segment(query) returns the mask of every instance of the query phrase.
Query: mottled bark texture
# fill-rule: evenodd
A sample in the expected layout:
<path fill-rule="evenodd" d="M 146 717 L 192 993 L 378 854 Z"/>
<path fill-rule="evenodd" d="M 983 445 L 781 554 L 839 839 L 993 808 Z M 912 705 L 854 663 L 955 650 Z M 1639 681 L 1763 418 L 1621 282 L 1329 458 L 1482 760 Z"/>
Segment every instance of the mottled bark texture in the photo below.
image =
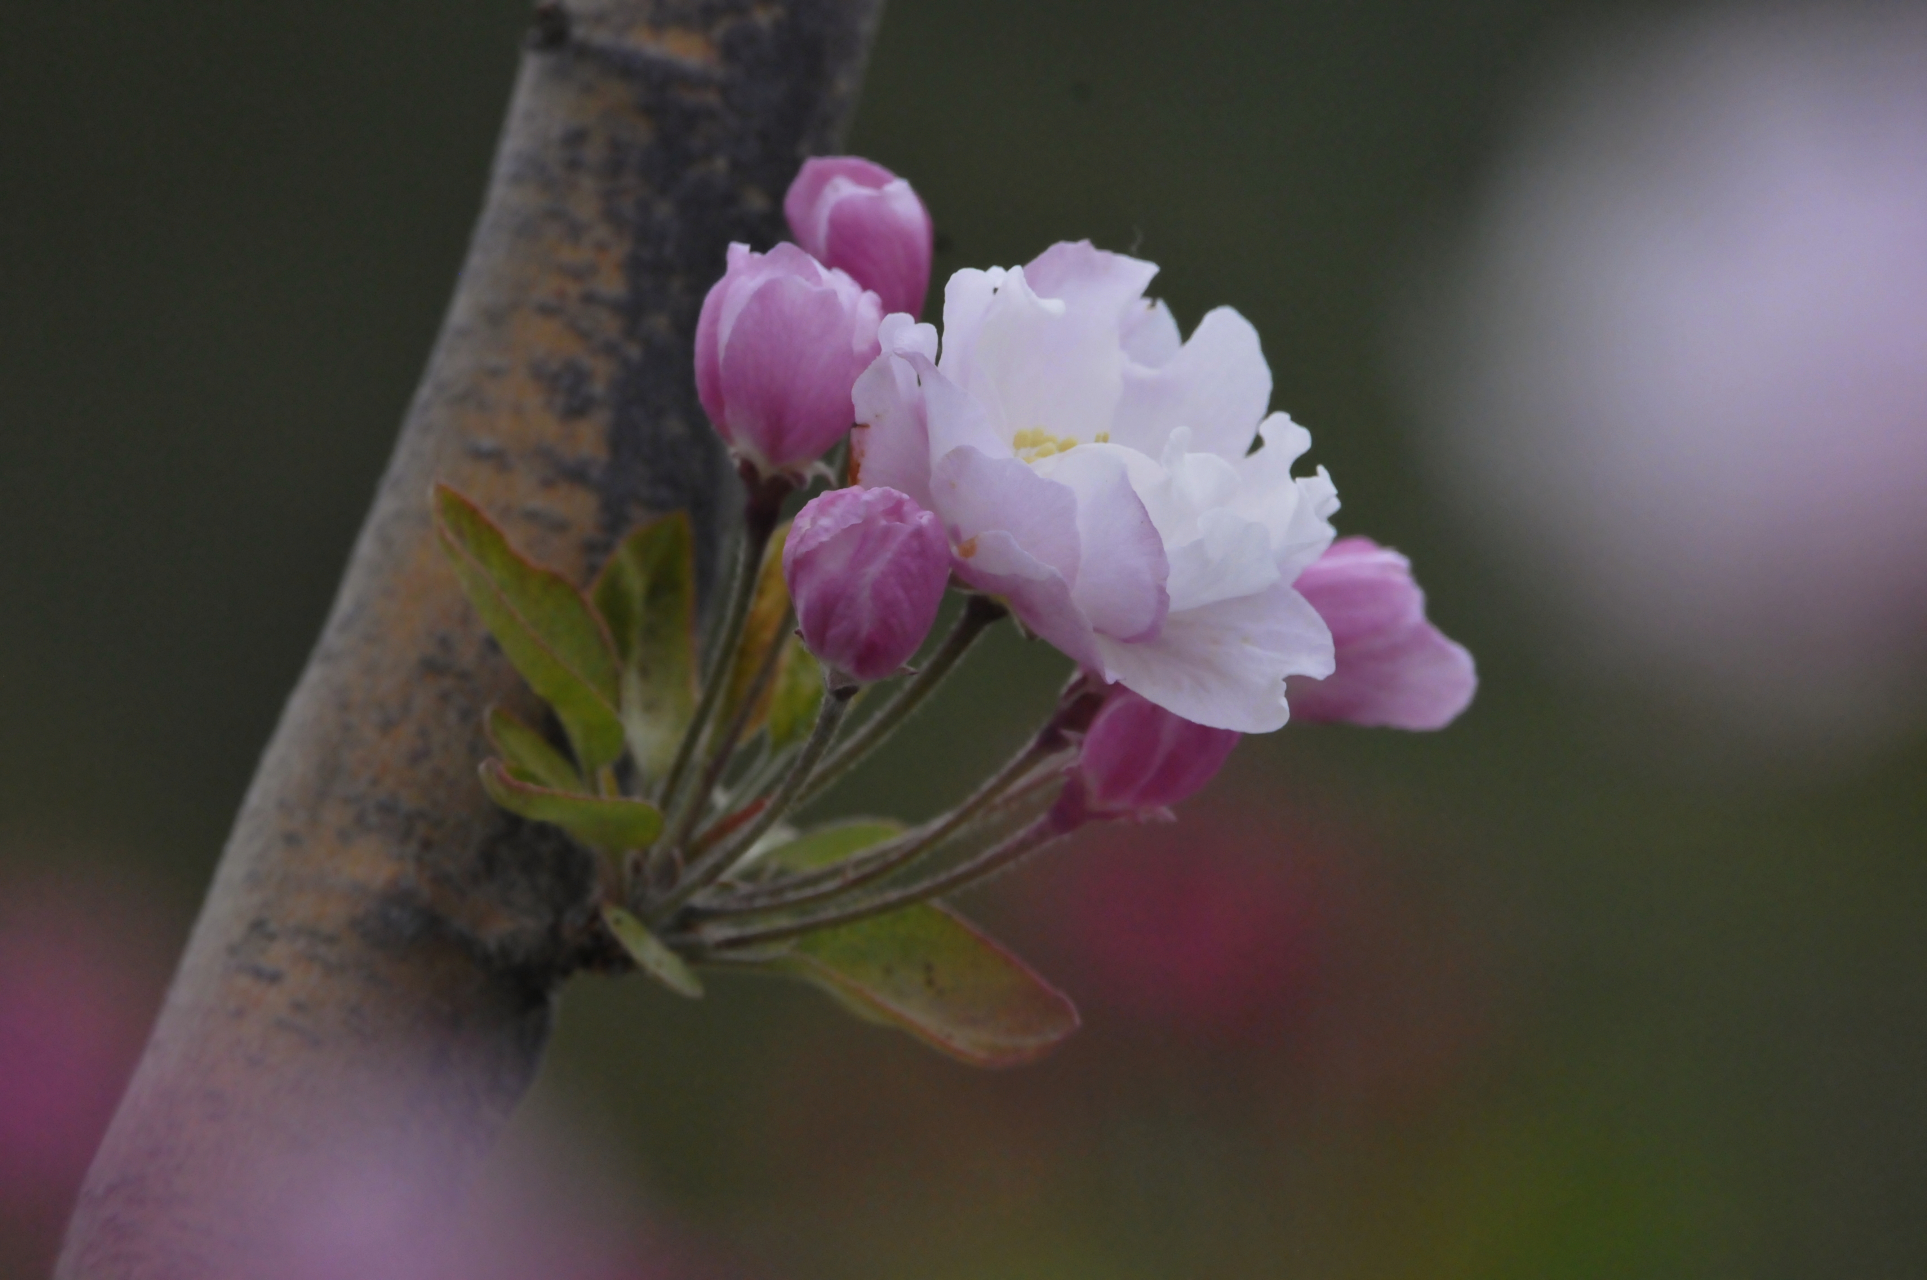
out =
<path fill-rule="evenodd" d="M 538 9 L 479 225 L 447 319 L 319 643 L 285 710 L 245 801 L 147 1051 L 84 1186 L 57 1274 L 62 1277 L 390 1276 L 455 1195 L 536 1072 L 557 985 L 578 962 L 596 871 L 587 854 L 491 809 L 476 781 L 482 709 L 492 700 L 537 713 L 463 599 L 431 533 L 430 482 L 444 479 L 481 502 L 531 554 L 585 579 L 621 529 L 650 514 L 684 506 L 695 514 L 709 573 L 737 491 L 694 397 L 690 350 L 698 307 L 733 238 L 764 247 L 780 237 L 780 198 L 803 157 L 832 147 L 851 108 L 879 0 L 570 0 Z"/>

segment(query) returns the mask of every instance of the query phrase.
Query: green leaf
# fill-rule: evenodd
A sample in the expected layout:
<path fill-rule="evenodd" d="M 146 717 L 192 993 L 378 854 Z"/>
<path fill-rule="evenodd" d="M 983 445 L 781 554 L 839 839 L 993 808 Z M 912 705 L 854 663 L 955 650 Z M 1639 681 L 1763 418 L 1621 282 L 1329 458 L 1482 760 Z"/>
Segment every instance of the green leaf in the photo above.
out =
<path fill-rule="evenodd" d="M 503 758 L 512 776 L 555 790 L 584 793 L 590 790 L 575 767 L 536 730 L 503 708 L 493 705 L 487 712 L 485 723 L 488 739 Z"/>
<path fill-rule="evenodd" d="M 611 633 L 621 665 L 619 710 L 631 752 L 645 775 L 658 776 L 669 768 L 696 706 L 698 682 L 695 634 L 696 605 L 693 534 L 687 513 L 678 511 L 633 530 L 616 548 L 591 589 L 591 599 Z"/>
<path fill-rule="evenodd" d="M 787 521 L 776 529 L 765 551 L 740 644 L 734 656 L 718 724 L 729 725 L 738 714 L 772 645 L 779 643 L 779 633 L 789 615 L 790 602 L 782 568 L 782 552 L 791 525 Z M 758 698 L 744 729 L 744 740 L 751 738 L 767 717 L 776 680 L 773 676 Z"/>
<path fill-rule="evenodd" d="M 604 850 L 623 850 L 647 847 L 658 835 L 662 821 L 657 808 L 645 802 L 626 798 L 583 795 L 545 787 L 515 777 L 502 761 L 492 759 L 483 763 L 479 771 L 484 788 L 497 805 L 520 816 L 560 826 L 587 845 Z"/>
<path fill-rule="evenodd" d="M 636 916 L 619 906 L 606 903 L 602 908 L 602 917 L 611 932 L 641 970 L 672 991 L 689 998 L 700 998 L 704 992 L 701 981 L 684 959 L 656 938 Z"/>
<path fill-rule="evenodd" d="M 787 640 L 774 677 L 768 713 L 767 728 L 771 746 L 780 749 L 807 737 L 813 727 L 824 693 L 824 678 L 820 665 L 798 637 L 792 635 Z"/>
<path fill-rule="evenodd" d="M 819 827 L 769 852 L 763 860 L 764 864 L 790 871 L 807 871 L 832 864 L 899 834 L 905 829 L 904 824 L 890 819 L 850 818 Z"/>
<path fill-rule="evenodd" d="M 921 903 L 871 920 L 803 935 L 774 967 L 824 987 L 846 1007 L 861 1007 L 869 1017 L 889 1022 L 942 1052 L 977 1066 L 1013 1066 L 1039 1057 L 1078 1028 L 1079 1019 L 1073 1004 L 1020 960 L 945 907 Z"/>
<path fill-rule="evenodd" d="M 556 709 L 582 769 L 590 772 L 619 758 L 625 741 L 616 708 L 619 690 L 617 661 L 609 636 L 583 594 L 561 575 L 535 565 L 515 551 L 499 528 L 466 498 L 445 485 L 437 485 L 434 496 L 438 535 L 469 598 L 505 654 L 538 695 Z"/>

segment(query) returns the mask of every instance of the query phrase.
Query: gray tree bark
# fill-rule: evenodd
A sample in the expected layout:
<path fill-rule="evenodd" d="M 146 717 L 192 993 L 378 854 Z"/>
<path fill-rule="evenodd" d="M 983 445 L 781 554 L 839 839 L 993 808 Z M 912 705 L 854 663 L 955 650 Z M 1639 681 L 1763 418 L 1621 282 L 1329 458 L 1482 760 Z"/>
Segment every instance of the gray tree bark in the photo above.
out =
<path fill-rule="evenodd" d="M 695 516 L 708 575 L 738 491 L 694 396 L 691 347 L 696 314 L 733 238 L 764 247 L 781 236 L 780 196 L 805 156 L 832 148 L 851 109 L 880 0 L 567 0 L 538 8 L 479 224 L 447 318 L 321 637 L 258 768 L 149 1044 L 83 1188 L 56 1273 L 60 1278 L 386 1275 L 449 1206 L 538 1069 L 558 984 L 584 961 L 596 871 L 587 854 L 492 809 L 476 781 L 482 709 L 492 701 L 537 711 L 470 611 L 434 542 L 427 503 L 431 481 L 446 480 L 476 499 L 533 555 L 584 579 L 623 528 L 652 513 L 685 507 Z"/>

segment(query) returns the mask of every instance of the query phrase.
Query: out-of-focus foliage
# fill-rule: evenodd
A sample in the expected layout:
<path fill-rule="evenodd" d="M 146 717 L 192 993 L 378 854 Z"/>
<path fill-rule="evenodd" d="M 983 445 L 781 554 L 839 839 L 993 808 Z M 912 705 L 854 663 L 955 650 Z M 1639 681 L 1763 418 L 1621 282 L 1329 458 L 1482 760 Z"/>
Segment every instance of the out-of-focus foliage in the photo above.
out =
<path fill-rule="evenodd" d="M 1024 261 L 1055 238 L 1087 236 L 1163 263 L 1162 291 L 1186 326 L 1218 302 L 1238 306 L 1264 335 L 1281 406 L 1309 425 L 1346 501 L 1337 522 L 1412 555 L 1439 624 L 1480 657 L 1481 700 L 1447 733 L 1424 737 L 1300 727 L 1242 747 L 1228 776 L 1175 827 L 1099 830 L 967 902 L 1085 1006 L 1086 1027 L 1053 1059 L 1009 1073 L 975 1073 L 824 1009 L 801 985 L 723 979 L 697 1004 L 645 984 L 583 980 L 564 1000 L 550 1069 L 499 1166 L 492 1267 L 579 1245 L 583 1273 L 824 1277 L 1423 1277 L 1915 1275 L 1927 1268 L 1927 1106 L 1920 1090 L 1927 1025 L 1927 741 L 1889 726 L 1879 748 L 1792 771 L 1701 731 L 1695 703 L 1636 679 L 1588 675 L 1554 647 L 1546 591 L 1473 532 L 1479 507 L 1444 492 L 1416 444 L 1424 415 L 1402 378 L 1421 305 L 1547 84 L 1689 13 L 1683 5 L 1609 0 L 1321 4 L 899 0 L 888 9 L 852 146 L 910 178 L 940 218 L 937 270 Z M 526 10 L 516 3 L 240 7 L 189 0 L 174 5 L 21 7 L 0 44 L 0 223 L 9 249 L 0 354 L 8 458 L 0 470 L 3 726 L 0 730 L 0 1227 L 3 1274 L 40 1274 L 82 1160 L 140 1037 L 266 734 L 308 651 L 446 301 L 478 201 Z M 928 813 L 1003 757 L 1060 673 L 1034 650 L 1003 637 L 825 810 Z M 80 1099 L 14 1109 L 18 1062 Z M 78 904 L 43 955 L 49 884 Z"/>

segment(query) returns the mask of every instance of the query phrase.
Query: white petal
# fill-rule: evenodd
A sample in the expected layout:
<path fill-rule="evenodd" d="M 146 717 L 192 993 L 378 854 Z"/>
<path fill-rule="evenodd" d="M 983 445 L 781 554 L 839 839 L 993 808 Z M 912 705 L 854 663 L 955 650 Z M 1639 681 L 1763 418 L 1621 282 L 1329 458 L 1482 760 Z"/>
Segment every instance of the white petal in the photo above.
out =
<path fill-rule="evenodd" d="M 919 355 L 933 363 L 937 358 L 939 342 L 937 330 L 934 325 L 915 322 L 914 318 L 905 313 L 893 313 L 884 317 L 879 326 L 878 338 L 883 351 L 900 355 Z"/>
<path fill-rule="evenodd" d="M 1171 612 L 1190 610 L 1228 598 L 1250 595 L 1272 586 L 1281 577 L 1268 529 L 1261 523 L 1247 519 L 1228 510 L 1214 508 L 1199 517 L 1201 536 L 1169 552 L 1170 574 L 1168 582 Z"/>
<path fill-rule="evenodd" d="M 1111 433 L 1114 441 L 1157 455 L 1174 427 L 1189 426 L 1194 432 L 1194 448 L 1234 461 L 1245 456 L 1270 400 L 1272 380 L 1254 327 L 1233 309 L 1222 307 L 1209 312 L 1177 353 L 1159 367 L 1128 365 L 1122 373 L 1122 391 Z"/>
<path fill-rule="evenodd" d="M 945 286 L 943 318 L 942 358 L 937 364 L 953 378 L 960 378 L 972 362 L 977 334 L 984 315 L 1002 285 L 1006 272 L 1001 267 L 987 270 L 963 269 L 954 273 Z"/>
<path fill-rule="evenodd" d="M 1149 368 L 1162 366 L 1175 356 L 1182 346 L 1182 338 L 1175 320 L 1164 301 L 1146 299 L 1127 310 L 1121 331 L 1121 342 L 1127 358 L 1135 364 Z"/>
<path fill-rule="evenodd" d="M 1007 439 L 1016 432 L 1040 427 L 1051 435 L 1089 441 L 1111 426 L 1124 361 L 1118 342 L 1116 317 L 1041 297 L 1029 287 L 1022 269 L 1011 269 L 982 314 L 969 360 L 952 372 L 947 359 L 942 367 L 983 406 L 992 429 Z"/>
<path fill-rule="evenodd" d="M 1283 680 L 1293 674 L 1322 679 L 1334 669 L 1331 634 L 1315 610 L 1291 588 L 1279 582 L 1263 592 L 1169 615 L 1157 640 L 1140 644 L 1119 643 L 1101 635 L 1095 640 L 1107 674 L 1168 711 L 1200 724 L 1247 733 L 1273 732 L 1287 722 Z"/>
<path fill-rule="evenodd" d="M 885 352 L 860 376 L 853 389 L 856 428 L 850 433 L 853 482 L 867 486 L 896 488 L 927 508 L 932 504 L 929 491 L 930 457 L 925 420 L 925 407 L 914 369 L 906 359 Z"/>
<path fill-rule="evenodd" d="M 1320 555 L 1335 535 L 1328 518 L 1338 507 L 1335 488 L 1322 468 L 1313 476 L 1293 478 L 1292 466 L 1310 446 L 1310 434 L 1283 414 L 1272 414 L 1261 427 L 1264 447 L 1237 462 L 1240 489 L 1228 508 L 1243 517 L 1263 523 L 1270 530 L 1273 552 L 1284 580 L 1288 582 Z"/>

